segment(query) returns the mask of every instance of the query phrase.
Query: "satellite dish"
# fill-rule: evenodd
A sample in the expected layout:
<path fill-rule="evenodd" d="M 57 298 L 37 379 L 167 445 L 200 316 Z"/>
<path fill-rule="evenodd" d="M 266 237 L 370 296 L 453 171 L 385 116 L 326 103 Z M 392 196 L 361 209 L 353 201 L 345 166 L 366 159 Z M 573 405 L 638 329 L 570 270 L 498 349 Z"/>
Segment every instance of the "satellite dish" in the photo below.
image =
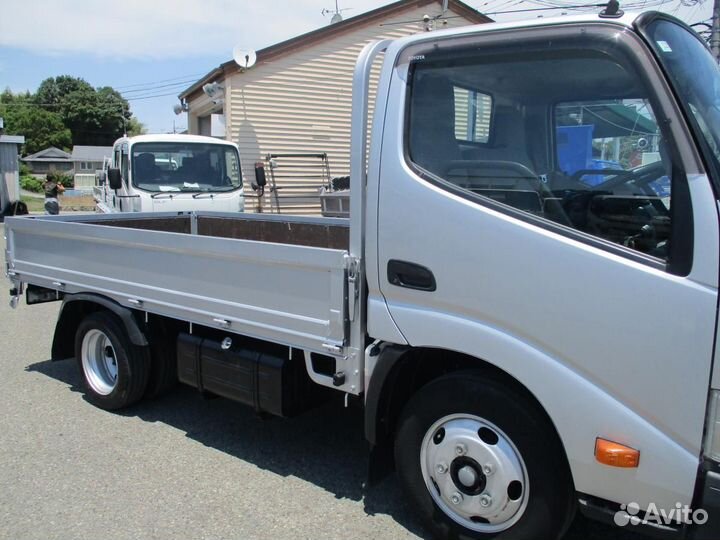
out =
<path fill-rule="evenodd" d="M 183 111 L 183 109 L 181 105 L 180 104 L 176 104 L 173 106 L 173 110 L 176 115 L 178 115 L 182 113 Z"/>
<path fill-rule="evenodd" d="M 241 48 L 240 46 L 236 46 L 233 50 L 233 58 L 236 64 L 240 67 L 244 69 L 248 69 L 255 65 L 257 58 L 256 52 L 254 50 Z"/>
<path fill-rule="evenodd" d="M 331 19 L 331 24 L 333 24 L 341 22 L 343 19 L 343 18 L 341 14 L 342 13 L 336 12 Z"/>

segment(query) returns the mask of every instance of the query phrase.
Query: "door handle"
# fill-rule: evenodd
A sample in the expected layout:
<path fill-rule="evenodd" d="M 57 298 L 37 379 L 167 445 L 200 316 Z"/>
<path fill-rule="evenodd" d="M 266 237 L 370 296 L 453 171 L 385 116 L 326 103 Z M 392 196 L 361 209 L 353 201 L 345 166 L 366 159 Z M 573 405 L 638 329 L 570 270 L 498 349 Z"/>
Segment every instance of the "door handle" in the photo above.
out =
<path fill-rule="evenodd" d="M 387 277 L 389 282 L 394 285 L 407 288 L 425 291 L 436 291 L 436 283 L 435 278 L 431 270 L 421 265 L 415 263 L 398 260 L 389 260 L 387 267 Z"/>

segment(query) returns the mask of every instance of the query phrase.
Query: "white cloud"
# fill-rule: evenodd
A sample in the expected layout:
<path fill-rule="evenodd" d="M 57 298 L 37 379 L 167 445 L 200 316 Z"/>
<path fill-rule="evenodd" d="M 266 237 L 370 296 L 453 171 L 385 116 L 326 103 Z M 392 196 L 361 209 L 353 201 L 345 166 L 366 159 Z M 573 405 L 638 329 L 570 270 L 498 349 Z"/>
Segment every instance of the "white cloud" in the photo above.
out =
<path fill-rule="evenodd" d="M 32 0 L 4 0 L 0 22 L 0 45 L 46 54 L 91 53 L 102 57 L 125 58 L 173 58 L 229 52 L 235 44 L 257 49 L 328 24 L 329 20 L 321 15 L 321 9 L 334 7 L 334 0 L 125 0 L 121 2 L 82 0 Z M 344 14 L 350 16 L 385 4 L 384 0 L 352 0 L 353 10 Z"/>
<path fill-rule="evenodd" d="M 257 49 L 322 26 L 329 22 L 329 16 L 323 17 L 320 10 L 334 8 L 334 0 L 126 0 L 119 2 L 99 0 L 2 0 L 2 16 L 0 20 L 0 46 L 16 47 L 37 53 L 56 54 L 90 53 L 102 57 L 145 59 L 162 59 L 221 53 L 228 56 L 234 44 Z M 352 7 L 342 15 L 350 17 L 391 2 L 393 0 L 339 0 L 340 8 Z M 537 14 L 522 13 L 498 19 L 533 17 Z M 677 10 L 680 0 L 673 0 L 667 8 Z M 698 20 L 700 13 L 693 11 L 689 18 Z M 679 15 L 683 15 L 692 8 L 680 8 Z M 486 1 L 480 8 L 498 3 Z"/>

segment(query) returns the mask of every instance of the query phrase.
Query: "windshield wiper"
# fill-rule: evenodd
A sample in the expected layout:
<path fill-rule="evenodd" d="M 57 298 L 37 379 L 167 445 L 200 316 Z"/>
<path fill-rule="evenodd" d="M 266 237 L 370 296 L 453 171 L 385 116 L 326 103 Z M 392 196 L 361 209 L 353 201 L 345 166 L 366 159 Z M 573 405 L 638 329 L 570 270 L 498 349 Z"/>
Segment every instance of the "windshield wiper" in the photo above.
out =
<path fill-rule="evenodd" d="M 172 199 L 174 193 L 180 193 L 178 192 L 158 192 L 151 195 L 151 198 L 158 198 L 162 196 L 166 196 Z"/>
<path fill-rule="evenodd" d="M 207 198 L 201 196 L 205 195 L 209 196 L 210 200 L 214 198 L 214 193 L 210 192 L 197 192 L 199 193 L 195 193 L 191 196 L 195 199 L 200 198 Z"/>

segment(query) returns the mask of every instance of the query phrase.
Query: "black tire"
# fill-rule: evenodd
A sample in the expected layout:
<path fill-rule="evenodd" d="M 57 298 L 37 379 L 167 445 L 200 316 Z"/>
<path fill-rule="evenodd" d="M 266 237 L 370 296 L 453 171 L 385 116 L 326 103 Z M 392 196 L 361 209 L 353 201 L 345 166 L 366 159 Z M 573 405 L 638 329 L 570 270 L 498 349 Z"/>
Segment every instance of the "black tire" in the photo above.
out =
<path fill-rule="evenodd" d="M 553 427 L 547 417 L 529 397 L 499 379 L 490 378 L 476 371 L 465 371 L 444 376 L 429 383 L 412 396 L 401 413 L 395 439 L 395 462 L 400 481 L 413 508 L 422 518 L 437 538 L 458 540 L 463 539 L 549 540 L 562 537 L 571 523 L 575 510 L 574 488 L 564 452 Z M 507 529 L 496 532 L 478 532 L 465 527 L 446 514 L 432 497 L 426 485 L 421 468 L 421 447 L 426 433 L 439 420 L 456 414 L 471 415 L 493 424 L 514 444 L 525 465 L 529 489 L 526 506 L 518 520 Z"/>
<path fill-rule="evenodd" d="M 82 376 L 83 389 L 88 400 L 98 407 L 107 410 L 118 410 L 129 406 L 139 401 L 143 396 L 147 385 L 151 361 L 148 347 L 142 347 L 132 344 L 122 323 L 115 315 L 105 311 L 93 312 L 84 318 L 79 325 L 75 337 L 75 354 Z M 98 331 L 107 337 L 112 348 L 116 367 L 116 376 L 111 391 L 105 393 L 98 390 L 98 382 L 92 383 L 92 376 L 87 370 L 83 361 L 83 341 L 89 334 L 96 336 Z"/>

